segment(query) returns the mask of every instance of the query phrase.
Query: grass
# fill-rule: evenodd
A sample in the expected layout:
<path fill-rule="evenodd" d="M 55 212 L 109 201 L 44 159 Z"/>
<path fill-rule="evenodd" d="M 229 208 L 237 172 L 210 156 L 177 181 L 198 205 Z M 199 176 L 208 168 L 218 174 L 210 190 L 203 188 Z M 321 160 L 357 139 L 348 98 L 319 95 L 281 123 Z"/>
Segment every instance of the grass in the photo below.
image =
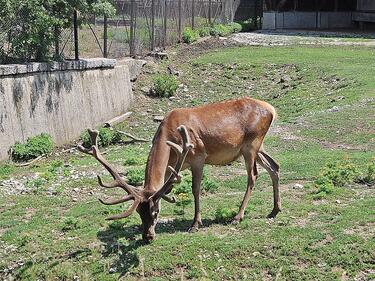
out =
<path fill-rule="evenodd" d="M 204 227 L 195 233 L 187 233 L 193 214 L 193 203 L 186 206 L 182 215 L 175 211 L 180 207 L 163 202 L 156 240 L 150 245 L 141 244 L 140 218 L 136 214 L 122 221 L 108 222 L 104 218 L 125 209 L 125 204 L 117 206 L 103 206 L 95 198 L 121 197 L 121 190 L 106 191 L 98 187 L 92 172 L 105 175 L 104 180 L 110 180 L 103 168 L 88 156 L 65 154 L 43 160 L 30 167 L 16 167 L 11 163 L 0 165 L 0 180 L 14 178 L 19 180 L 37 173 L 49 176 L 39 192 L 22 195 L 9 195 L 0 187 L 0 278 L 11 275 L 20 280 L 140 280 L 277 280 L 351 280 L 355 279 L 370 280 L 375 279 L 374 252 L 375 201 L 373 189 L 361 185 L 353 184 L 338 188 L 321 199 L 314 198 L 315 189 L 291 189 L 295 183 L 307 184 L 314 181 L 322 168 L 329 162 L 350 159 L 362 172 L 374 156 L 374 126 L 373 103 L 375 95 L 373 49 L 362 47 L 241 47 L 212 50 L 195 56 L 182 49 L 173 57 L 159 65 L 157 71 L 163 72 L 167 64 L 172 64 L 183 73 L 178 82 L 188 86 L 187 92 L 179 89 L 173 99 L 156 99 L 142 95 L 139 89 L 145 85 L 151 86 L 152 77 L 144 75 L 137 80 L 133 115 L 120 128 L 150 140 L 159 124 L 153 121 L 153 114 L 162 115 L 174 107 L 193 106 L 219 100 L 249 95 L 266 100 L 276 107 L 279 117 L 265 143 L 266 150 L 281 164 L 281 194 L 283 211 L 275 220 L 268 220 L 264 217 L 272 210 L 272 190 L 268 175 L 262 170 L 245 215 L 245 220 L 236 226 L 216 222 L 222 211 L 224 217 L 240 204 L 246 184 L 246 175 L 244 165 L 241 159 L 226 167 L 207 167 L 209 178 L 219 183 L 217 191 L 203 194 L 201 202 Z M 126 146 L 112 146 L 105 156 L 123 172 L 144 167 L 150 143 Z M 49 195 L 44 191 L 55 184 L 59 184 L 59 195 Z"/>

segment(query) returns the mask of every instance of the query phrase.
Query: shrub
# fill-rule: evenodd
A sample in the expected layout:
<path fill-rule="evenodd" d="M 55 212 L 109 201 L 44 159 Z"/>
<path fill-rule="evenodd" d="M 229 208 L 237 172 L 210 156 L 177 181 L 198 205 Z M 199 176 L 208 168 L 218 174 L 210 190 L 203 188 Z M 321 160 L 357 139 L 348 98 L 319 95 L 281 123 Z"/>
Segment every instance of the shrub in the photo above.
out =
<path fill-rule="evenodd" d="M 230 33 L 231 35 L 232 30 L 229 25 L 219 24 L 215 24 L 217 25 L 213 25 L 210 30 L 210 35 L 215 36 L 223 36 L 221 37 L 228 36 Z"/>
<path fill-rule="evenodd" d="M 204 178 L 202 182 L 202 190 L 209 193 L 214 193 L 218 190 L 219 186 L 219 183 L 216 181 L 212 179 L 208 178 Z"/>
<path fill-rule="evenodd" d="M 375 160 L 368 165 L 366 173 L 364 176 L 360 177 L 356 180 L 357 182 L 366 184 L 370 186 L 375 184 Z"/>
<path fill-rule="evenodd" d="M 204 26 L 200 28 L 199 27 L 198 32 L 200 37 L 205 37 L 210 35 L 210 27 L 206 26 Z"/>
<path fill-rule="evenodd" d="M 152 95 L 158 97 L 169 97 L 174 95 L 175 94 L 178 87 L 178 83 L 176 78 L 175 76 L 163 74 L 164 75 L 157 75 L 154 79 L 154 83 L 151 92 Z"/>
<path fill-rule="evenodd" d="M 14 168 L 14 167 L 8 164 L 5 164 L 0 166 L 0 179 L 2 178 L 6 178 L 13 172 Z"/>
<path fill-rule="evenodd" d="M 189 44 L 194 42 L 198 40 L 199 38 L 199 32 L 189 27 L 186 27 L 183 31 L 182 35 L 182 39 L 184 43 L 188 43 Z"/>
<path fill-rule="evenodd" d="M 128 171 L 126 177 L 127 175 L 128 182 L 129 184 L 134 185 L 136 186 L 141 185 L 144 180 L 144 170 L 141 168 L 136 168 Z"/>
<path fill-rule="evenodd" d="M 229 24 L 228 25 L 231 30 L 231 33 L 236 33 L 241 32 L 242 28 L 242 25 L 240 23 L 234 22 Z"/>
<path fill-rule="evenodd" d="M 18 142 L 10 148 L 12 160 L 17 161 L 25 161 L 36 158 L 39 156 L 51 153 L 53 149 L 54 144 L 52 139 L 50 135 L 44 133 L 27 139 L 27 142 L 24 144 Z"/>
<path fill-rule="evenodd" d="M 322 176 L 327 178 L 332 181 L 333 185 L 337 187 L 341 187 L 348 183 L 353 181 L 354 179 L 358 174 L 358 172 L 354 165 L 346 161 L 342 162 L 329 163 L 322 171 Z"/>
<path fill-rule="evenodd" d="M 220 223 L 226 223 L 232 219 L 236 214 L 236 210 L 234 209 L 223 207 L 225 208 L 220 208 L 216 209 L 215 214 L 215 221 L 219 222 Z"/>
<path fill-rule="evenodd" d="M 102 147 L 105 147 L 110 145 L 113 144 L 119 143 L 122 139 L 122 135 L 116 131 L 108 128 L 100 128 L 99 131 L 99 136 L 98 145 Z M 82 142 L 82 145 L 87 148 L 91 147 L 91 142 L 90 137 L 87 131 L 83 132 L 85 133 L 82 133 L 80 138 Z"/>

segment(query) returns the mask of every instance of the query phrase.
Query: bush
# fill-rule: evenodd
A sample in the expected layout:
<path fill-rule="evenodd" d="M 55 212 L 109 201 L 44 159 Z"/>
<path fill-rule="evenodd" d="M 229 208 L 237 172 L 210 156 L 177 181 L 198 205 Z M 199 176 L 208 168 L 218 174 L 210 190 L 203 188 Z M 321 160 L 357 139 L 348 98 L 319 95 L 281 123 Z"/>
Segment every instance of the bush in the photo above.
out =
<path fill-rule="evenodd" d="M 225 208 L 220 208 L 216 209 L 215 214 L 215 221 L 219 222 L 220 223 L 226 223 L 230 221 L 236 214 L 236 210 L 234 209 L 223 207 Z"/>
<path fill-rule="evenodd" d="M 242 28 L 242 25 L 240 23 L 234 22 L 229 24 L 228 25 L 231 30 L 231 33 L 236 33 L 241 32 Z"/>
<path fill-rule="evenodd" d="M 5 178 L 6 178 L 14 171 L 14 167 L 8 164 L 5 164 L 0 166 L 0 179 Z"/>
<path fill-rule="evenodd" d="M 10 148 L 11 154 L 11 159 L 14 161 L 25 161 L 36 158 L 39 156 L 51 153 L 53 149 L 54 144 L 52 139 L 50 135 L 44 133 L 27 139 L 27 142 L 24 144 L 18 142 Z"/>
<path fill-rule="evenodd" d="M 182 35 L 182 39 L 184 43 L 188 43 L 189 44 L 194 42 L 198 40 L 199 38 L 199 32 L 189 27 L 186 27 L 183 31 Z"/>
<path fill-rule="evenodd" d="M 176 77 L 171 75 L 164 74 L 162 75 L 157 75 L 154 79 L 154 83 L 152 88 L 150 92 L 152 96 L 161 97 L 169 97 L 174 95 L 175 94 L 178 87 L 178 83 Z"/>
<path fill-rule="evenodd" d="M 132 185 L 137 186 L 142 185 L 142 184 L 144 180 L 144 169 L 140 168 L 134 168 L 136 169 L 129 170 L 126 175 L 128 180 L 128 183 Z"/>
<path fill-rule="evenodd" d="M 342 162 L 329 163 L 322 171 L 322 176 L 327 178 L 332 181 L 333 185 L 337 187 L 341 187 L 348 183 L 353 181 L 356 176 L 358 176 L 358 172 L 354 165 L 346 161 Z"/>
<path fill-rule="evenodd" d="M 214 193 L 218 190 L 219 186 L 219 183 L 216 181 L 208 178 L 204 178 L 202 182 L 202 190 L 209 193 Z"/>
<path fill-rule="evenodd" d="M 222 37 L 227 36 L 232 33 L 232 30 L 230 26 L 229 25 L 219 24 L 215 24 L 217 25 L 213 25 L 210 30 L 210 35 L 215 36 L 220 36 Z"/>
<path fill-rule="evenodd" d="M 199 27 L 198 32 L 200 37 L 205 37 L 210 35 L 210 27 L 206 26 L 204 26 L 200 28 Z"/>
<path fill-rule="evenodd" d="M 98 145 L 101 147 L 105 147 L 110 145 L 113 144 L 119 143 L 122 139 L 122 135 L 116 131 L 108 128 L 100 128 L 99 131 L 99 136 Z M 90 137 L 87 131 L 83 132 L 85 133 L 82 133 L 80 138 L 82 142 L 82 145 L 87 148 L 91 147 L 91 142 Z"/>
<path fill-rule="evenodd" d="M 375 160 L 368 165 L 367 170 L 365 175 L 356 179 L 357 182 L 369 185 L 370 186 L 375 184 Z"/>

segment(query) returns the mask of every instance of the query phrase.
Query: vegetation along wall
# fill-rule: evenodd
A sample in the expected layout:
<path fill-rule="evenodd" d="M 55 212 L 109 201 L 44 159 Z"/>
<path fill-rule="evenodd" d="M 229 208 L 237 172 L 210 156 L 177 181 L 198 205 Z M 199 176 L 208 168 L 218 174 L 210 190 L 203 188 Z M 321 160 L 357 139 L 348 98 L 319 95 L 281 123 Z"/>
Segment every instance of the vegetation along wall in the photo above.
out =
<path fill-rule="evenodd" d="M 0 66 L 0 160 L 7 159 L 9 147 L 16 142 L 24 142 L 29 137 L 42 133 L 47 133 L 51 135 L 57 145 L 61 145 L 78 137 L 85 128 L 97 126 L 110 119 L 127 111 L 132 99 L 132 92 L 129 69 L 128 65 L 115 66 L 116 61 L 108 59 L 93 59 L 89 60 L 71 61 L 59 63 L 36 63 L 17 65 L 6 65 Z"/>

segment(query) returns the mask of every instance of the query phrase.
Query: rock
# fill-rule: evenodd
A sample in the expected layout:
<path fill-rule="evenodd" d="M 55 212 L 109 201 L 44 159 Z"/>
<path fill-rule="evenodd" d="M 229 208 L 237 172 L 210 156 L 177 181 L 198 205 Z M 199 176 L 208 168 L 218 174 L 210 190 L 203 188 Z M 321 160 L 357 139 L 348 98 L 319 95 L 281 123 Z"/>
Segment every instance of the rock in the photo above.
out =
<path fill-rule="evenodd" d="M 339 200 L 334 201 L 338 204 L 341 204 L 341 201 Z"/>
<path fill-rule="evenodd" d="M 157 122 L 159 122 L 163 121 L 164 117 L 165 116 L 161 116 L 157 115 L 155 116 L 154 116 L 153 120 Z"/>
<path fill-rule="evenodd" d="M 148 94 L 150 91 L 150 87 L 145 86 L 141 88 L 141 91 L 146 94 Z"/>
<path fill-rule="evenodd" d="M 293 189 L 302 189 L 305 187 L 301 184 L 296 183 L 296 184 L 293 185 Z"/>
<path fill-rule="evenodd" d="M 180 76 L 180 72 L 174 68 L 175 67 L 169 65 L 167 68 L 167 70 L 170 75 L 174 75 L 178 77 Z"/>
<path fill-rule="evenodd" d="M 337 106 L 335 106 L 327 110 L 329 112 L 335 112 L 339 111 L 339 107 Z"/>

